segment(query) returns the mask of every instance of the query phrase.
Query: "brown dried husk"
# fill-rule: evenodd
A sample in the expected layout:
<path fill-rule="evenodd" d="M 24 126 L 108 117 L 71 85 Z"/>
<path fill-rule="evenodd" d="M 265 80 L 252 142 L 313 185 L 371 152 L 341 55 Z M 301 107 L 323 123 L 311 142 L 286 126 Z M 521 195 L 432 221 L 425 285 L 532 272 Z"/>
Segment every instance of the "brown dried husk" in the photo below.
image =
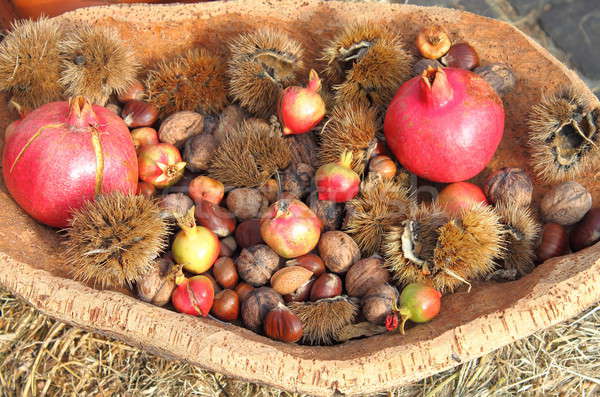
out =
<path fill-rule="evenodd" d="M 210 176 L 231 187 L 256 187 L 261 186 L 278 172 L 288 166 L 291 160 L 291 152 L 287 141 L 272 129 L 266 122 L 256 119 L 251 119 L 243 122 L 235 133 L 227 135 L 212 159 L 209 171 Z"/>
<path fill-rule="evenodd" d="M 67 96 L 84 96 L 94 104 L 105 105 L 110 95 L 122 93 L 125 89 L 129 88 L 135 80 L 139 66 L 136 55 L 130 47 L 121 40 L 116 29 L 110 27 L 92 26 L 83 25 L 71 28 L 59 45 L 62 59 L 60 83 L 64 86 Z"/>
<path fill-rule="evenodd" d="M 358 300 L 344 296 L 339 297 L 323 299 L 313 302 L 293 302 L 289 304 L 289 308 L 297 315 L 301 322 L 303 327 L 303 333 L 302 342 L 313 345 L 328 345 L 336 342 L 336 336 L 342 328 L 354 322 L 359 312 Z"/>
<path fill-rule="evenodd" d="M 592 109 L 591 105 L 574 87 L 564 87 L 557 92 L 544 97 L 532 109 L 529 122 L 529 136 L 530 164 L 539 181 L 546 183 L 554 183 L 571 180 L 592 169 L 597 169 L 599 161 L 598 150 L 600 143 L 600 108 Z"/>
<path fill-rule="evenodd" d="M 364 258 L 380 251 L 382 239 L 385 232 L 389 227 L 399 224 L 406 219 L 416 205 L 416 201 L 410 192 L 409 188 L 404 185 L 401 180 L 383 178 L 377 175 L 371 175 L 362 183 L 359 195 L 348 202 L 349 213 L 344 230 L 356 241 L 362 252 Z"/>
<path fill-rule="evenodd" d="M 82 208 L 73 212 L 70 226 L 66 231 L 64 259 L 67 265 L 72 269 L 74 278 L 84 281 L 90 281 L 103 287 L 131 285 L 152 269 L 155 259 L 166 248 L 169 231 L 168 223 L 160 216 L 160 208 L 156 201 L 141 195 L 131 195 L 120 193 L 112 193 L 105 195 L 101 195 L 94 200 L 86 202 Z"/>
<path fill-rule="evenodd" d="M 227 98 L 224 61 L 204 48 L 190 49 L 185 53 L 170 60 L 160 62 L 149 72 L 145 83 L 149 102 L 158 107 L 162 119 L 174 113 L 182 110 L 197 111 L 206 114 L 219 113 L 227 104 Z"/>
<path fill-rule="evenodd" d="M 375 137 L 379 127 L 376 109 L 356 102 L 350 102 L 348 103 L 338 104 L 332 111 L 320 134 L 320 146 L 319 157 L 321 164 L 335 163 L 339 161 L 342 154 L 346 151 L 352 152 L 352 169 L 359 174 L 362 174 L 366 165 L 368 149 L 375 144 Z"/>

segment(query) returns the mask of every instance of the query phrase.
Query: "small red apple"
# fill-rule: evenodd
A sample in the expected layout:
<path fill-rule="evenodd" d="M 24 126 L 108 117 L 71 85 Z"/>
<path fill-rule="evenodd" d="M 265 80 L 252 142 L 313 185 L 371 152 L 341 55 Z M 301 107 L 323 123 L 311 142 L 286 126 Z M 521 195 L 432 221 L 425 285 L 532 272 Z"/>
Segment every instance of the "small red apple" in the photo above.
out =
<path fill-rule="evenodd" d="M 481 188 L 474 184 L 467 182 L 458 182 L 447 185 L 439 194 L 437 200 L 439 205 L 444 208 L 451 215 L 457 215 L 464 209 L 472 207 L 473 205 L 481 203 L 486 204 L 488 203 L 486 197 Z"/>
<path fill-rule="evenodd" d="M 171 300 L 173 305 L 178 312 L 184 313 L 196 316 L 201 316 L 206 317 L 209 313 L 214 301 L 214 289 L 212 281 L 206 276 L 199 275 L 186 279 L 184 276 L 178 277 L 178 284 L 172 294 Z"/>
<path fill-rule="evenodd" d="M 219 181 L 207 176 L 197 176 L 189 183 L 188 194 L 197 204 L 203 200 L 208 201 L 216 205 L 220 203 L 224 195 L 224 185 Z"/>

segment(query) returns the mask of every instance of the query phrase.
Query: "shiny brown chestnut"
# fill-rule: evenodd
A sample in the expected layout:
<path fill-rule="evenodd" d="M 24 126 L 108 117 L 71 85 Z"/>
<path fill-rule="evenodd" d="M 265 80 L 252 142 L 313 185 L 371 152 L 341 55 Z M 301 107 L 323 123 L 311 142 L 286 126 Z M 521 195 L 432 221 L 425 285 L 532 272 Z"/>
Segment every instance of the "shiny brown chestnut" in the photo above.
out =
<path fill-rule="evenodd" d="M 235 288 L 235 290 L 239 297 L 241 302 L 247 298 L 247 297 L 255 288 L 249 284 L 244 282 L 240 282 Z"/>
<path fill-rule="evenodd" d="M 277 307 L 270 311 L 266 316 L 264 320 L 263 328 L 265 335 L 272 339 L 290 343 L 296 342 L 301 339 L 303 332 L 302 324 L 299 318 L 289 309 L 284 305 L 280 303 Z"/>
<path fill-rule="evenodd" d="M 311 290 L 314 283 L 316 279 L 314 278 L 309 279 L 304 285 L 300 286 L 295 292 L 283 296 L 285 303 L 294 302 L 303 302 L 309 300 Z"/>
<path fill-rule="evenodd" d="M 340 295 L 342 291 L 342 282 L 341 278 L 337 275 L 332 273 L 324 273 L 316 279 L 311 289 L 310 298 L 311 301 L 316 301 L 320 299 L 335 297 Z"/>
<path fill-rule="evenodd" d="M 135 79 L 131 85 L 126 89 L 121 92 L 117 97 L 117 98 L 121 103 L 125 103 L 129 102 L 133 100 L 143 100 L 145 96 L 145 88 L 143 84 L 139 80 Z"/>
<path fill-rule="evenodd" d="M 588 211 L 581 221 L 574 226 L 570 234 L 570 244 L 571 248 L 574 252 L 590 246 L 600 241 L 600 208 L 593 208 Z"/>
<path fill-rule="evenodd" d="M 235 264 L 231 258 L 227 257 L 220 257 L 214 264 L 212 270 L 214 277 L 219 284 L 225 288 L 230 289 L 234 288 L 237 284 L 239 278 Z"/>
<path fill-rule="evenodd" d="M 276 308 L 279 304 L 283 304 L 283 299 L 277 292 L 270 288 L 266 287 L 263 287 L 252 290 L 242 302 L 241 309 L 242 307 L 241 314 L 244 324 L 247 328 L 259 333 L 267 313 Z"/>
<path fill-rule="evenodd" d="M 251 219 L 242 222 L 238 225 L 235 231 L 235 239 L 240 248 L 248 248 L 255 245 L 263 243 L 260 231 L 260 219 Z"/>
<path fill-rule="evenodd" d="M 232 257 L 235 253 L 237 249 L 237 244 L 234 237 L 233 236 L 229 236 L 222 239 L 221 240 L 221 244 L 219 256 L 222 257 Z"/>
<path fill-rule="evenodd" d="M 232 321 L 237 320 L 239 316 L 240 300 L 238 294 L 234 291 L 230 289 L 224 289 L 215 295 L 213 305 L 211 309 L 211 312 L 214 316 L 223 321 Z"/>
<path fill-rule="evenodd" d="M 393 160 L 388 156 L 384 155 L 380 155 L 371 159 L 369 163 L 369 172 L 375 174 L 379 175 L 386 179 L 390 179 L 395 176 L 397 171 L 397 167 Z"/>
<path fill-rule="evenodd" d="M 206 271 L 208 272 L 201 273 L 201 275 L 207 277 L 211 282 L 213 286 L 214 292 L 215 294 L 221 291 L 222 289 L 220 285 L 219 285 L 210 271 Z"/>
<path fill-rule="evenodd" d="M 157 121 L 159 113 L 158 108 L 154 105 L 143 101 L 133 100 L 126 103 L 122 111 L 122 117 L 126 125 L 131 128 L 144 127 L 148 127 L 153 125 Z"/>
<path fill-rule="evenodd" d="M 469 44 L 465 42 L 452 45 L 446 54 L 440 59 L 441 63 L 448 67 L 459 68 L 469 70 L 473 70 L 479 66 L 480 60 L 476 50 Z"/>
<path fill-rule="evenodd" d="M 305 255 L 286 261 L 286 266 L 300 266 L 304 268 L 313 272 L 314 276 L 317 277 L 324 273 L 326 270 L 323 260 L 319 256 L 315 254 L 305 254 Z"/>
<path fill-rule="evenodd" d="M 220 237 L 225 237 L 232 233 L 235 230 L 236 222 L 235 216 L 231 212 L 224 208 L 211 202 L 205 200 L 196 201 L 195 214 L 199 224 L 207 228 Z"/>
<path fill-rule="evenodd" d="M 569 250 L 569 242 L 567 233 L 564 227 L 555 223 L 546 223 L 543 227 L 541 242 L 537 250 L 537 257 L 539 262 L 541 263 L 551 258 L 565 255 Z"/>

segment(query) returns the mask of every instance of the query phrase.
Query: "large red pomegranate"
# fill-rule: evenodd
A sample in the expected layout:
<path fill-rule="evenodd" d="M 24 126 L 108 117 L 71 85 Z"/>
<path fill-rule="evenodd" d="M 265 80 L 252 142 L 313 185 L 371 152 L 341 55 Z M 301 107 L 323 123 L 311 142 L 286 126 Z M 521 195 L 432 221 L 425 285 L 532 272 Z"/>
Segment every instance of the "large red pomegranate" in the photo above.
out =
<path fill-rule="evenodd" d="M 389 147 L 403 166 L 420 177 L 436 182 L 456 182 L 470 179 L 484 169 L 492 158 L 502 138 L 504 126 L 504 109 L 501 100 L 491 86 L 478 75 L 467 70 L 451 68 L 430 68 L 421 75 L 409 80 L 400 87 L 386 112 L 384 124 L 384 133 Z"/>
<path fill-rule="evenodd" d="M 53 102 L 42 106 L 28 114 L 24 119 L 12 125 L 5 138 L 2 166 L 5 184 L 16 202 L 31 216 L 41 222 L 54 227 L 67 227 L 71 211 L 81 207 L 84 202 L 93 198 L 97 194 L 117 191 L 134 194 L 137 188 L 138 172 L 136 153 L 129 130 L 119 116 L 101 106 L 92 105 L 82 97 L 76 97 L 67 102 Z"/>

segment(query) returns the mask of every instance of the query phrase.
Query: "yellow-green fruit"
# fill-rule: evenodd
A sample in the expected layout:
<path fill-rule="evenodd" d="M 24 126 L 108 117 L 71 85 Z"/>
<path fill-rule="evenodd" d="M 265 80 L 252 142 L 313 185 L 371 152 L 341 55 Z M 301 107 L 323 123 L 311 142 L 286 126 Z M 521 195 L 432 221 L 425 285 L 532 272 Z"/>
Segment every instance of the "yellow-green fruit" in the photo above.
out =
<path fill-rule="evenodd" d="M 220 242 L 217 236 L 213 232 L 206 228 L 201 226 L 197 226 L 193 228 L 184 227 L 176 236 L 172 246 L 172 255 L 175 262 L 182 265 L 185 270 L 197 274 L 203 273 L 210 269 L 218 257 L 220 250 Z"/>

